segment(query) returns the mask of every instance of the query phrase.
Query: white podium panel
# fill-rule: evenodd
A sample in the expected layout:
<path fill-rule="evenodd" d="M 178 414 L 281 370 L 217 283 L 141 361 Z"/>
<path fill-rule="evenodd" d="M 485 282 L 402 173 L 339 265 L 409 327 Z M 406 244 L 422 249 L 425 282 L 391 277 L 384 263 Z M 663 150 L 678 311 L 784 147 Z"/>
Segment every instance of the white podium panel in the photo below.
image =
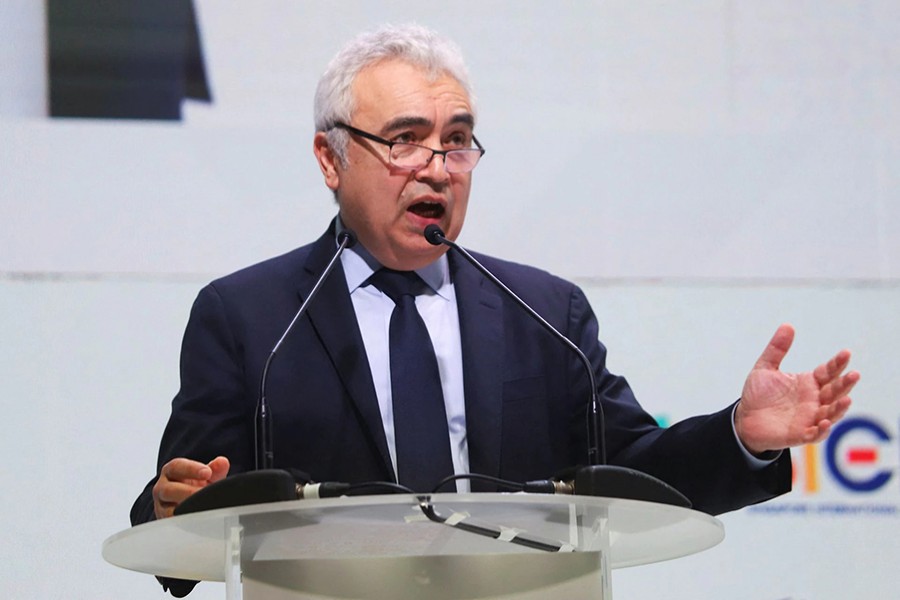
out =
<path fill-rule="evenodd" d="M 438 494 L 422 497 L 399 495 L 292 501 L 206 511 L 144 524 L 115 534 L 104 542 L 103 557 L 116 566 L 163 576 L 226 582 L 229 599 L 369 598 L 382 599 L 544 598 L 562 592 L 576 597 L 611 598 L 610 569 L 672 559 L 709 548 L 725 538 L 721 522 L 705 514 L 673 506 L 636 501 L 593 497 L 514 494 Z"/>

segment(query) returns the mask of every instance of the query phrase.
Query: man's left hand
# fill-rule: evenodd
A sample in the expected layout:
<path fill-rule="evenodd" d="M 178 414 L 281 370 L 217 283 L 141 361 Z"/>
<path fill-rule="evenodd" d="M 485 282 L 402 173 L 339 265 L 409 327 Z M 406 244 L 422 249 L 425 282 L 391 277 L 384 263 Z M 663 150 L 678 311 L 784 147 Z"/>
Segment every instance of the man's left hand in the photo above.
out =
<path fill-rule="evenodd" d="M 843 350 L 811 372 L 793 374 L 780 371 L 780 365 L 792 344 L 795 332 L 791 325 L 781 325 L 776 332 L 746 379 L 741 398 L 735 411 L 735 426 L 738 436 L 748 451 L 755 454 L 818 442 L 826 437 L 831 426 L 844 416 L 851 404 L 849 393 L 861 377 L 857 370 L 843 374 L 849 363 L 850 351 Z"/>

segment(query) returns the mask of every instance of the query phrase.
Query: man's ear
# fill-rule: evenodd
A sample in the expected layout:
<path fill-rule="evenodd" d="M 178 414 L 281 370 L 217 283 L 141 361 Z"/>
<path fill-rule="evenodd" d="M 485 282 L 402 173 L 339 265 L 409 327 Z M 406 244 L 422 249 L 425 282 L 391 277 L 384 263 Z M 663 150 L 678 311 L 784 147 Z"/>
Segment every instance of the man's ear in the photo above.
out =
<path fill-rule="evenodd" d="M 325 180 L 326 185 L 333 191 L 338 190 L 339 178 L 338 165 L 339 159 L 335 154 L 329 145 L 327 137 L 324 132 L 317 132 L 314 137 L 313 150 Z"/>

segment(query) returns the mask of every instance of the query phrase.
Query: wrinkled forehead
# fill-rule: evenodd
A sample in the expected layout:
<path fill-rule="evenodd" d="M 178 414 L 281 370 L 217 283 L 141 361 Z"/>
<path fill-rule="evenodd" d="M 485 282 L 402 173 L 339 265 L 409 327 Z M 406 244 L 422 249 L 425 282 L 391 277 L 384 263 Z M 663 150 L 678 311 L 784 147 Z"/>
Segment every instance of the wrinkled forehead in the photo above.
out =
<path fill-rule="evenodd" d="M 422 64 L 394 57 L 375 60 L 359 70 L 354 77 L 349 89 L 350 97 L 350 117 L 354 117 L 361 106 L 385 109 L 390 107 L 380 104 L 418 92 L 427 93 L 436 90 L 440 82 L 448 83 L 443 88 L 451 88 L 459 103 L 464 103 L 474 127 L 475 113 L 474 100 L 467 84 L 450 71 L 433 65 Z"/>

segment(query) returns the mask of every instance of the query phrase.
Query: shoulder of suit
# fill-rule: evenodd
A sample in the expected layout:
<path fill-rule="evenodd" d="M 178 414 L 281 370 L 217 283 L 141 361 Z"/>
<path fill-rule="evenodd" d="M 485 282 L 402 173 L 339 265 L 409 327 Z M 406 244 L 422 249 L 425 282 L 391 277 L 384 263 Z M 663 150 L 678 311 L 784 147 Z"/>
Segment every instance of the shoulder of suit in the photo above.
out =
<path fill-rule="evenodd" d="M 576 284 L 536 267 L 472 252 L 473 256 L 497 277 L 512 291 L 546 318 L 560 310 L 568 310 L 574 298 L 584 298 L 584 293 Z M 482 289 L 490 289 L 493 284 L 486 283 Z"/>
<path fill-rule="evenodd" d="M 569 281 L 540 268 L 490 256 L 475 252 L 470 252 L 476 259 L 508 285 L 518 282 L 526 283 L 530 285 L 536 284 L 558 286 L 569 288 L 577 287 L 573 282 Z"/>
<path fill-rule="evenodd" d="M 291 282 L 295 286 L 312 249 L 313 244 L 308 244 L 278 256 L 273 257 L 243 268 L 214 280 L 209 284 L 219 289 L 225 289 L 237 287 L 244 288 L 249 286 L 268 285 L 278 281 Z"/>

